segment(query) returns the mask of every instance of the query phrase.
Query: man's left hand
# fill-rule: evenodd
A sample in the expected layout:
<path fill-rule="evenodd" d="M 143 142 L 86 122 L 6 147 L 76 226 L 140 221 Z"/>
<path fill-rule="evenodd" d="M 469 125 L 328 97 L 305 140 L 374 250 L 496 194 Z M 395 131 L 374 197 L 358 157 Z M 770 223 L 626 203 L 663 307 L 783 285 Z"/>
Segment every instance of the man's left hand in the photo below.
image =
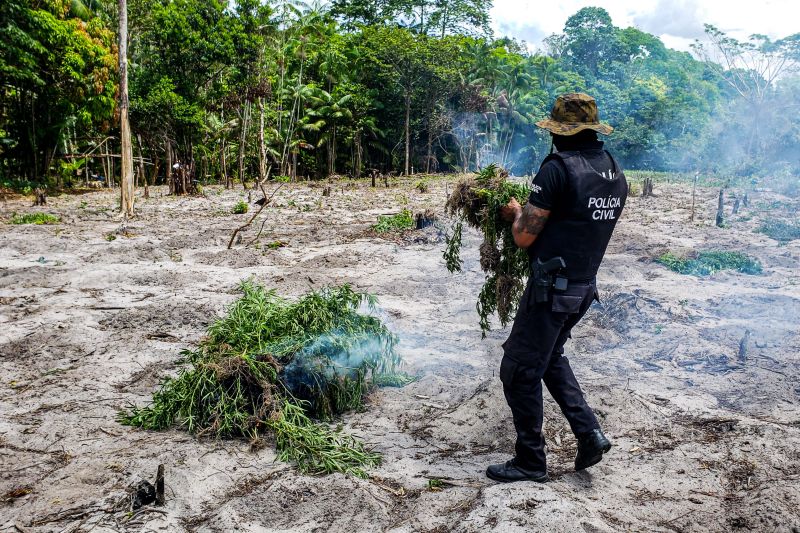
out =
<path fill-rule="evenodd" d="M 516 198 L 512 197 L 506 206 L 500 207 L 500 214 L 503 219 L 509 222 L 514 222 L 523 210 Z"/>

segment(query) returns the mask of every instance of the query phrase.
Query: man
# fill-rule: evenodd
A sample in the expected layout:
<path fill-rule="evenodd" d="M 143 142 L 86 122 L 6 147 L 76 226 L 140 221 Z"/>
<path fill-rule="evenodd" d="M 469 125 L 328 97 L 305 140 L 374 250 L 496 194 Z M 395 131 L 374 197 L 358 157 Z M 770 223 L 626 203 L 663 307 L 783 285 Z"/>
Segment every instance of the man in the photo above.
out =
<path fill-rule="evenodd" d="M 622 170 L 597 138 L 596 132 L 607 135 L 614 131 L 610 126 L 600 123 L 595 99 L 585 94 L 576 93 L 558 96 L 549 119 L 537 122 L 537 126 L 550 130 L 556 151 L 545 159 L 532 183 L 532 192 L 524 208 L 514 198 L 501 210 L 503 218 L 513 222 L 513 236 L 517 245 L 528 250 L 532 266 L 532 274 L 521 300 L 509 338 L 505 343 L 500 375 L 517 434 L 516 455 L 511 461 L 488 467 L 486 476 L 501 482 L 528 480 L 543 482 L 548 480 L 542 427 L 543 417 L 542 379 L 561 409 L 578 441 L 575 469 L 581 470 L 599 462 L 611 446 L 586 401 L 562 349 L 572 330 L 597 297 L 595 277 L 626 199 L 628 187 Z"/>

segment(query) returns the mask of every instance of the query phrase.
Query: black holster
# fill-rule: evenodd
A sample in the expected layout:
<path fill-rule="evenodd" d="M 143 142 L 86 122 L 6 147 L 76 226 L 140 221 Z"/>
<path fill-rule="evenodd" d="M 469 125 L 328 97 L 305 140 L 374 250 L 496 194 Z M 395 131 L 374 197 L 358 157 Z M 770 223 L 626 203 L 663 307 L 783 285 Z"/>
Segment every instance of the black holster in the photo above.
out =
<path fill-rule="evenodd" d="M 559 271 L 565 269 L 566 265 L 562 257 L 555 257 L 543 263 L 538 258 L 531 263 L 532 292 L 535 303 L 542 303 L 550 301 L 550 296 L 553 289 L 565 291 L 567 279 L 558 275 Z"/>

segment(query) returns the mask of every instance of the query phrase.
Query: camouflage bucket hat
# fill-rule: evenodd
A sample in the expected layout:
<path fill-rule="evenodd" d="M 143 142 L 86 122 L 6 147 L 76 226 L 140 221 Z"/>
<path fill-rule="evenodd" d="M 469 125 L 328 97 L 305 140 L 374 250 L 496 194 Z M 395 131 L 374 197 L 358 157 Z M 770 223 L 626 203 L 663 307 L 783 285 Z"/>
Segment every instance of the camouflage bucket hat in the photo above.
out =
<path fill-rule="evenodd" d="M 608 135 L 613 131 L 612 127 L 599 121 L 599 115 L 595 99 L 585 93 L 569 93 L 558 96 L 551 112 L 550 117 L 536 123 L 536 125 L 558 135 L 567 136 L 574 135 L 588 128 L 604 135 Z"/>

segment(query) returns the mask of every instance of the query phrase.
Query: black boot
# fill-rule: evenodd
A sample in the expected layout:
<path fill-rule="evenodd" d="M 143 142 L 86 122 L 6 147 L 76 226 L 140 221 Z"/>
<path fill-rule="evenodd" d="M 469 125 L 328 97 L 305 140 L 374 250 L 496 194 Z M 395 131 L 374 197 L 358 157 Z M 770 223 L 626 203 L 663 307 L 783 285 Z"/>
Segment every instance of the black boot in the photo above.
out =
<path fill-rule="evenodd" d="M 541 483 L 549 481 L 546 471 L 527 470 L 515 464 L 515 460 L 513 459 L 503 464 L 490 465 L 487 469 L 486 474 L 490 479 L 501 482 L 532 481 Z"/>
<path fill-rule="evenodd" d="M 579 471 L 599 463 L 602 459 L 603 454 L 610 450 L 611 444 L 599 428 L 578 436 L 578 448 L 575 463 L 575 470 Z"/>

